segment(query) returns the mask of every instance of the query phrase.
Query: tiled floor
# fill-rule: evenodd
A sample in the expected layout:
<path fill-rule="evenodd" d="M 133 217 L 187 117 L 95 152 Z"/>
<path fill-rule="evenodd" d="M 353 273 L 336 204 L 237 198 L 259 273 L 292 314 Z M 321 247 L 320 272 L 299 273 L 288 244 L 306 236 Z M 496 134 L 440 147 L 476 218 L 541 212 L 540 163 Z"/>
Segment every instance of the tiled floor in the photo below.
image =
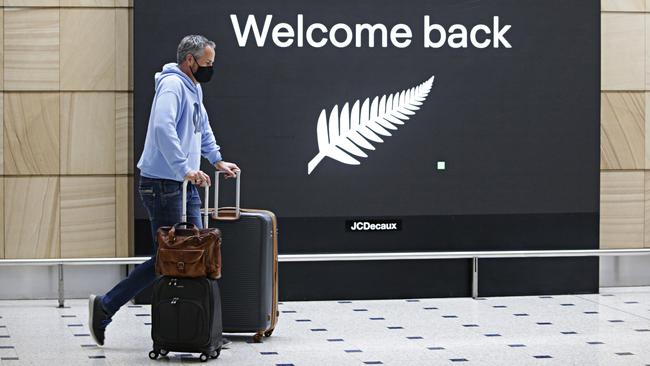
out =
<path fill-rule="evenodd" d="M 223 351 L 220 358 L 207 363 L 217 365 L 359 365 L 372 364 L 395 365 L 600 365 L 615 366 L 650 365 L 650 288 L 605 289 L 598 295 L 490 298 L 481 300 L 463 299 L 428 299 L 369 301 L 289 302 L 280 305 L 281 315 L 279 324 L 274 335 L 261 344 L 247 343 L 248 337 L 232 336 L 233 343 L 231 349 Z M 108 329 L 106 347 L 94 346 L 87 329 L 87 305 L 85 300 L 68 300 L 66 309 L 57 309 L 55 301 L 0 301 L 0 365 L 121 365 L 199 363 L 195 358 L 177 354 L 154 361 L 147 359 L 151 345 L 149 308 L 132 306 L 121 309 Z"/>

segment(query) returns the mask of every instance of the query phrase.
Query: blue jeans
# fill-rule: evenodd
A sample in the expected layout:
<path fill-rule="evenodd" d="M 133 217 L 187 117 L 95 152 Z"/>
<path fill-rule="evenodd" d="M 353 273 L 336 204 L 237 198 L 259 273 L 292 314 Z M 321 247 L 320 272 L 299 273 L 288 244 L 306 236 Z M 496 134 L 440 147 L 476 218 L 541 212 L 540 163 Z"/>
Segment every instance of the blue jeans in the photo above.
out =
<path fill-rule="evenodd" d="M 157 277 L 155 273 L 155 255 L 157 247 L 156 236 L 157 229 L 162 226 L 171 226 L 181 221 L 182 211 L 182 182 L 163 179 L 155 179 L 141 176 L 138 188 L 140 198 L 147 211 L 151 224 L 151 232 L 153 240 L 153 257 L 134 269 L 128 276 L 102 297 L 102 306 L 111 316 L 119 310 L 121 306 L 125 304 L 142 290 L 151 285 Z M 195 224 L 198 228 L 202 228 L 201 215 L 201 199 L 198 193 L 198 189 L 192 184 L 188 184 L 187 197 L 187 221 Z"/>

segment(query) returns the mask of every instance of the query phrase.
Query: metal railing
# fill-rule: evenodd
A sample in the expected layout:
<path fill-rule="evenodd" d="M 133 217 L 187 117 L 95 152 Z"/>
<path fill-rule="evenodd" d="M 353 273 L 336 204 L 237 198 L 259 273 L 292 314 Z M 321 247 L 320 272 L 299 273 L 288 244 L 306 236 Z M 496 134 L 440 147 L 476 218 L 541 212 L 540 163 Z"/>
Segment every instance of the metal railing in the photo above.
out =
<path fill-rule="evenodd" d="M 549 250 L 527 251 L 471 251 L 449 252 L 411 252 L 377 253 L 325 254 L 286 254 L 278 256 L 278 262 L 320 262 L 343 261 L 378 261 L 456 259 L 472 259 L 472 298 L 478 298 L 479 260 L 491 258 L 529 258 L 552 257 L 590 257 L 613 256 L 629 256 L 650 255 L 650 249 L 603 249 L 601 250 Z M 58 299 L 59 307 L 63 307 L 65 299 L 64 288 L 64 265 L 133 265 L 140 264 L 150 259 L 150 257 L 130 257 L 126 258 L 82 258 L 60 259 L 0 259 L 0 266 L 58 266 L 59 279 L 58 284 Z"/>

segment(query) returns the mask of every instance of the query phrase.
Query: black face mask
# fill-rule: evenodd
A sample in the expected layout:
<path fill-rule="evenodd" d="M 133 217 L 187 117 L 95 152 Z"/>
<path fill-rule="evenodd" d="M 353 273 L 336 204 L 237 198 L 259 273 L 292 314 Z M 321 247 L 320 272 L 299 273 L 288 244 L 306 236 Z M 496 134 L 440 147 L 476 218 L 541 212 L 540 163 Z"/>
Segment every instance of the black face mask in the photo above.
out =
<path fill-rule="evenodd" d="M 193 57 L 195 62 L 198 67 L 197 71 L 195 72 L 190 69 L 191 72 L 194 77 L 199 83 L 203 83 L 208 82 L 211 80 L 213 73 L 213 66 L 203 66 L 199 65 L 195 58 Z"/>

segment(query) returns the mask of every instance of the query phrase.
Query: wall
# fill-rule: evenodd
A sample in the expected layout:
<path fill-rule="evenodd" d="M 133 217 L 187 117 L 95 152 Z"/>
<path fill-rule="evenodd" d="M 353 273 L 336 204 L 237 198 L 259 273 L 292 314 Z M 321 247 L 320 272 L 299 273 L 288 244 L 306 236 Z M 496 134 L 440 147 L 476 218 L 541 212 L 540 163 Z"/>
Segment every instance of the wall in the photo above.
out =
<path fill-rule="evenodd" d="M 650 1 L 638 0 L 602 0 L 601 95 L 601 215 L 600 240 L 602 248 L 635 248 L 650 247 L 650 170 L 650 111 L 646 111 L 646 105 L 650 105 L 650 25 Z"/>
<path fill-rule="evenodd" d="M 2 114 L 0 168 L 2 189 L 0 219 L 0 257 L 16 258 L 101 257 L 127 256 L 132 252 L 131 203 L 133 199 L 132 186 L 132 60 L 132 2 L 127 0 L 4 0 L 0 22 L 0 39 L 3 45 L 0 60 L 0 103 Z"/>
<path fill-rule="evenodd" d="M 0 22 L 0 39 L 3 45 L 0 60 L 0 106 L 3 125 L 0 142 L 0 257 L 11 258 L 100 257 L 125 256 L 132 253 L 132 160 L 132 0 L 4 0 Z M 650 165 L 650 115 L 646 115 L 646 104 L 650 99 L 650 0 L 602 0 L 601 223 L 601 248 L 631 248 L 650 247 L 650 224 L 646 225 L 646 212 L 650 212 Z"/>

